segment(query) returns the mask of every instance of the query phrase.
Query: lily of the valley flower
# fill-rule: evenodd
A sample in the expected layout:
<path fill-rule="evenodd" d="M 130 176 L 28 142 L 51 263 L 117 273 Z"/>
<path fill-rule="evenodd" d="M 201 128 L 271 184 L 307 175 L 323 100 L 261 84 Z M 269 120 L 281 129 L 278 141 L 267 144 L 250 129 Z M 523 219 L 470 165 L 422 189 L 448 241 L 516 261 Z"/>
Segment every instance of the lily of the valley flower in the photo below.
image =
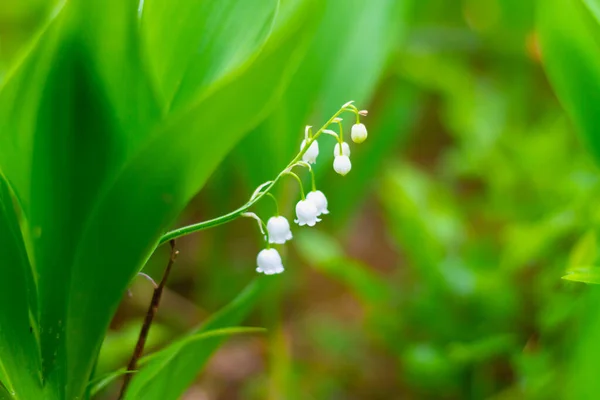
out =
<path fill-rule="evenodd" d="M 277 274 L 283 272 L 284 270 L 281 257 L 276 249 L 271 248 L 261 250 L 257 257 L 257 267 L 256 271 L 268 275 Z"/>
<path fill-rule="evenodd" d="M 340 144 L 338 143 L 335 144 L 334 151 L 334 156 L 344 155 L 349 157 L 351 153 L 350 150 L 348 143 L 344 142 L 342 142 L 341 148 L 342 152 L 340 154 Z"/>
<path fill-rule="evenodd" d="M 306 197 L 306 199 L 314 204 L 318 212 L 317 216 L 323 214 L 330 214 L 327 208 L 328 204 L 327 200 L 324 194 L 320 190 L 310 191 Z"/>
<path fill-rule="evenodd" d="M 361 143 L 365 141 L 368 135 L 367 130 L 364 124 L 360 123 L 356 124 L 354 124 L 351 129 L 351 136 L 352 140 L 356 143 Z"/>
<path fill-rule="evenodd" d="M 346 155 L 339 155 L 335 156 L 334 161 L 333 167 L 335 171 L 336 172 L 341 175 L 344 176 L 351 170 L 351 163 L 350 158 Z"/>
<path fill-rule="evenodd" d="M 319 148 L 318 143 L 315 139 L 310 145 L 306 152 L 303 154 L 302 159 L 304 162 L 311 163 L 316 163 L 316 159 L 319 154 Z M 303 140 L 301 145 L 300 148 L 301 152 L 303 150 L 307 141 L 307 139 Z"/>
<path fill-rule="evenodd" d="M 285 217 L 281 216 L 276 216 L 270 218 L 267 223 L 267 229 L 270 243 L 280 244 L 284 244 L 287 240 L 291 240 L 293 236 L 291 231 L 289 222 Z"/>
<path fill-rule="evenodd" d="M 296 206 L 296 212 L 297 218 L 295 221 L 298 225 L 302 226 L 306 225 L 313 226 L 322 220 L 318 218 L 319 213 L 317 208 L 314 203 L 308 200 L 300 200 Z"/>

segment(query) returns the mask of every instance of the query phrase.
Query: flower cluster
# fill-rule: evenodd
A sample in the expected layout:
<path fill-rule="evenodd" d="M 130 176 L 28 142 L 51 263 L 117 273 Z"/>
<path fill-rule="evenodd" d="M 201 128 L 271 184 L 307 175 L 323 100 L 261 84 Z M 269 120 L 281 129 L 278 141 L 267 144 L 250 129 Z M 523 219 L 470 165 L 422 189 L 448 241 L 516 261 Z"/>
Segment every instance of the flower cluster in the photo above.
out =
<path fill-rule="evenodd" d="M 351 129 L 351 138 L 354 143 L 363 143 L 367 137 L 367 131 L 365 125 L 360 122 L 360 117 L 368 115 L 366 110 L 359 110 L 349 101 L 320 129 L 313 135 L 311 126 L 307 126 L 305 130 L 305 136 L 300 146 L 300 152 L 280 174 L 272 181 L 266 182 L 258 187 L 248 203 L 248 207 L 266 195 L 271 197 L 275 202 L 277 210 L 276 215 L 269 218 L 266 224 L 254 213 L 244 212 L 242 216 L 250 217 L 257 220 L 261 231 L 265 237 L 266 243 L 266 248 L 260 251 L 257 257 L 257 272 L 269 275 L 281 273 L 284 269 L 281 257 L 278 251 L 270 246 L 274 244 L 282 244 L 293 238 L 290 225 L 287 219 L 279 214 L 277 200 L 269 191 L 279 179 L 286 175 L 294 177 L 299 182 L 301 198 L 295 206 L 296 218 L 294 222 L 300 226 L 314 226 L 321 221 L 320 216 L 328 214 L 328 202 L 324 193 L 316 188 L 314 174 L 311 164 L 315 164 L 319 155 L 319 148 L 318 137 L 323 133 L 333 136 L 337 141 L 334 148 L 333 170 L 344 177 L 351 170 L 350 147 L 344 140 L 341 113 L 348 112 L 355 114 L 356 122 Z M 307 168 L 312 178 L 312 190 L 305 195 L 301 179 L 291 170 L 297 166 Z M 339 134 L 328 128 L 334 124 L 338 126 Z"/>

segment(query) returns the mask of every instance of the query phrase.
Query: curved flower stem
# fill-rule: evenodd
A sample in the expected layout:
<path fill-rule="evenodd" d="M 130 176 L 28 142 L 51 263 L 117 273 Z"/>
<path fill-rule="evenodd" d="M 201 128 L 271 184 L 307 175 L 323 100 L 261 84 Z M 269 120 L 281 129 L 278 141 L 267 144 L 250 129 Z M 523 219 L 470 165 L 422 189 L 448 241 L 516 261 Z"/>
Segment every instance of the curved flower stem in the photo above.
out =
<path fill-rule="evenodd" d="M 281 215 L 279 213 L 279 209 L 277 200 L 275 196 L 272 193 L 268 192 L 265 195 L 269 196 L 273 201 L 275 205 L 275 211 L 276 209 L 275 215 L 277 216 Z"/>
<path fill-rule="evenodd" d="M 347 106 L 340 109 L 315 133 L 307 141 L 304 147 L 288 165 L 272 182 L 264 186 L 264 190 L 260 191 L 257 195 L 245 204 L 237 209 L 229 213 L 213 219 L 182 227 L 168 232 L 160 238 L 158 246 L 166 242 L 198 231 L 203 230 L 227 223 L 239 217 L 270 191 L 278 182 L 285 173 L 286 170 L 301 160 L 303 156 L 314 141 L 318 139 L 322 132 L 330 126 L 338 116 L 345 112 L 351 112 L 356 114 L 355 110 Z"/>
<path fill-rule="evenodd" d="M 305 200 L 305 194 L 303 186 L 302 181 L 296 174 L 288 170 L 284 172 L 285 175 L 289 175 L 293 177 L 298 181 L 301 195 L 302 200 Z"/>
<path fill-rule="evenodd" d="M 331 130 L 325 129 L 327 130 L 323 130 L 323 133 L 333 136 L 339 144 L 340 139 L 338 134 Z"/>
<path fill-rule="evenodd" d="M 344 154 L 343 153 L 342 149 L 343 137 L 343 129 L 342 122 L 339 120 L 336 121 L 339 127 L 339 135 L 340 151 L 340 155 Z"/>
<path fill-rule="evenodd" d="M 316 191 L 316 187 L 315 176 L 314 172 L 312 168 L 309 168 L 309 171 L 311 175 L 312 190 L 313 192 Z"/>

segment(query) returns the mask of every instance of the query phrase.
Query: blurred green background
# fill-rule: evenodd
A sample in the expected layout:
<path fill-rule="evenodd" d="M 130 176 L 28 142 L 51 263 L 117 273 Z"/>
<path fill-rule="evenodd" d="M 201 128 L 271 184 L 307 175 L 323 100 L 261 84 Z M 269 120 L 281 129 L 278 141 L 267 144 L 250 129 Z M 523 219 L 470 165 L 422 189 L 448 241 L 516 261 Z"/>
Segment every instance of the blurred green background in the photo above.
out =
<path fill-rule="evenodd" d="M 349 99 L 370 111 L 364 121 L 371 135 L 364 145 L 352 147 L 353 170 L 343 179 L 331 169 L 333 141 L 324 137 L 316 170 L 318 187 L 328 196 L 331 214 L 313 229 L 294 229 L 294 239 L 284 251 L 285 273 L 272 278 L 245 325 L 268 327 L 268 334 L 232 338 L 215 354 L 184 399 L 554 399 L 565 390 L 576 350 L 581 346 L 580 334 L 590 302 L 585 285 L 560 279 L 570 270 L 577 272 L 596 263 L 597 196 L 600 192 L 598 170 L 554 94 L 543 69 L 533 0 L 451 0 L 409 1 L 329 0 L 313 3 L 306 29 L 313 36 L 293 77 L 271 110 L 228 156 L 181 217 L 178 226 L 215 217 L 242 205 L 257 185 L 273 177 L 296 153 L 306 124 L 318 126 Z M 156 349 L 183 334 L 230 301 L 255 277 L 254 258 L 262 245 L 253 221 L 239 221 L 179 240 L 181 252 L 151 334 L 150 347 Z M 51 1 L 3 1 L 0 7 L 0 80 L 17 59 L 53 8 Z M 151 294 L 151 285 L 140 277 L 118 311 L 102 350 L 97 371 L 109 372 L 127 363 Z M 278 187 L 281 210 L 290 220 L 298 193 L 294 182 Z M 168 255 L 161 247 L 144 271 L 159 280 Z M 273 210 L 269 200 L 255 210 L 266 219 Z M 108 388 L 98 398 L 114 398 L 115 388 Z"/>

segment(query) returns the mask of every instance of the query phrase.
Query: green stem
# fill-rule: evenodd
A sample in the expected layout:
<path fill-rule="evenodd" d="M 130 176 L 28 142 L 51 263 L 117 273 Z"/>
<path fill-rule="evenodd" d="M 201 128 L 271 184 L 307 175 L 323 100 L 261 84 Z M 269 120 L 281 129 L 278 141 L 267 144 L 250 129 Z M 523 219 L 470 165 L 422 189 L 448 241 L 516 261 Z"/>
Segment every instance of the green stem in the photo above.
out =
<path fill-rule="evenodd" d="M 340 155 L 344 154 L 343 153 L 342 151 L 343 135 L 343 130 L 342 123 L 341 121 L 337 121 L 339 128 L 339 135 L 340 151 Z"/>
<path fill-rule="evenodd" d="M 312 168 L 309 168 L 310 173 L 311 175 L 312 187 L 312 191 L 316 191 L 316 187 L 315 176 L 314 172 Z"/>
<path fill-rule="evenodd" d="M 158 244 L 159 245 L 174 239 L 196 232 L 224 224 L 238 218 L 244 212 L 245 212 L 256 203 L 274 187 L 285 173 L 287 169 L 299 161 L 309 148 L 313 141 L 317 140 L 323 131 L 340 115 L 344 112 L 356 113 L 353 109 L 342 108 L 335 113 L 307 142 L 305 146 L 279 175 L 254 198 L 239 208 L 227 214 L 210 220 L 182 227 L 168 232 L 161 237 Z"/>
<path fill-rule="evenodd" d="M 285 171 L 285 174 L 293 177 L 298 181 L 300 189 L 301 195 L 302 200 L 305 200 L 305 195 L 303 187 L 302 180 L 294 173 L 290 171 Z"/>
<path fill-rule="evenodd" d="M 274 215 L 278 216 L 280 215 L 279 212 L 278 203 L 276 197 L 271 193 L 267 192 L 266 195 L 270 197 L 274 202 L 276 211 L 276 214 Z"/>
<path fill-rule="evenodd" d="M 266 247 L 268 250 L 271 246 L 270 245 L 270 243 L 269 235 L 266 224 L 262 220 L 262 219 L 260 221 L 261 225 L 262 224 L 265 234 Z"/>

